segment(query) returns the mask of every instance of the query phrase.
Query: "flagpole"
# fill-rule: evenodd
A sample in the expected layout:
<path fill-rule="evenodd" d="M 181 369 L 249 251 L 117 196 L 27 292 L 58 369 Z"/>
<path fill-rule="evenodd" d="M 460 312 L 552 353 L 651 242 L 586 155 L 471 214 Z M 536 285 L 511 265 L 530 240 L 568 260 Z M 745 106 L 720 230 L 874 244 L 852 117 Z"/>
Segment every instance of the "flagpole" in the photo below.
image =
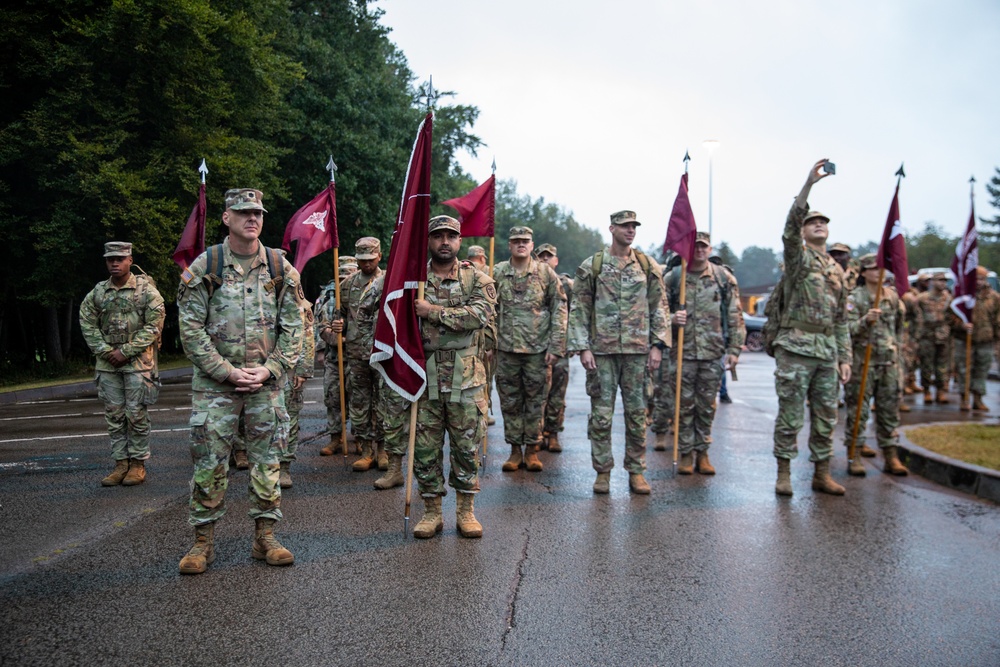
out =
<path fill-rule="evenodd" d="M 965 363 L 964 386 L 962 401 L 963 410 L 969 404 L 970 382 L 971 384 L 972 342 L 972 330 L 966 330 Z M 970 201 L 972 201 L 974 206 L 974 187 L 975 179 L 973 175 L 970 178 Z M 969 320 L 972 321 L 976 305 L 975 303 L 969 313 Z M 955 276 L 956 280 L 964 279 L 964 277 Z"/>
<path fill-rule="evenodd" d="M 872 348 L 871 333 L 870 329 L 876 325 L 878 321 L 869 324 L 869 331 L 861 377 L 859 384 L 859 391 L 857 403 L 855 410 L 855 416 L 851 439 L 848 448 L 848 461 L 854 461 L 856 454 L 856 441 L 860 426 L 860 418 L 863 402 L 866 402 L 865 393 Z M 879 271 L 876 292 L 872 309 L 878 309 L 883 291 L 882 285 L 885 275 L 884 265 Z"/>
<path fill-rule="evenodd" d="M 674 409 L 672 469 L 672 476 L 676 478 L 678 465 L 679 427 L 682 374 L 684 338 L 684 326 L 679 326 L 676 350 L 677 366 L 675 385 Z M 687 260 L 682 257 L 679 291 L 679 310 L 686 310 L 686 286 Z"/>
<path fill-rule="evenodd" d="M 341 422 L 341 447 L 344 460 L 345 470 L 348 466 L 347 455 L 346 404 L 343 359 L 343 332 L 337 334 L 339 395 Z M 341 297 L 339 267 L 339 243 L 333 247 L 335 299 L 335 306 L 338 316 L 341 309 Z M 326 169 L 330 171 L 330 183 L 335 185 L 335 174 L 338 169 L 331 153 Z"/>
<path fill-rule="evenodd" d="M 407 470 L 405 484 L 404 527 L 404 539 L 409 535 L 408 527 L 410 516 L 412 494 L 415 448 L 415 438 L 417 429 L 418 401 L 411 402 L 410 417 L 410 423 L 407 453 Z M 417 300 L 423 300 L 425 289 L 425 282 L 421 281 L 418 284 Z"/>

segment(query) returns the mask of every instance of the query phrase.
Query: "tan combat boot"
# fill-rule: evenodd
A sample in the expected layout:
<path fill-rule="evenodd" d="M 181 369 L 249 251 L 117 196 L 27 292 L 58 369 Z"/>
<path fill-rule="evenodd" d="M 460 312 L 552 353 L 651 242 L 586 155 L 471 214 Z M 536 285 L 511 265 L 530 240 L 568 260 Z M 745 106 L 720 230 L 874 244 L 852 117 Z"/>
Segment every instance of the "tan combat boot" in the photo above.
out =
<path fill-rule="evenodd" d="M 255 537 L 252 548 L 252 558 L 259 560 L 266 560 L 268 565 L 290 565 L 295 561 L 292 553 L 281 545 L 274 535 L 274 529 L 275 519 L 259 518 L 255 520 Z"/>
<path fill-rule="evenodd" d="M 888 446 L 883 449 L 883 453 L 885 461 L 884 472 L 899 476 L 904 476 L 908 475 L 909 471 L 901 462 L 898 457 L 898 450 L 896 446 Z"/>
<path fill-rule="evenodd" d="M 830 475 L 830 459 L 820 461 L 816 462 L 814 476 L 812 482 L 812 490 L 834 495 L 845 495 L 845 488 L 834 481 Z"/>
<path fill-rule="evenodd" d="M 863 457 L 869 458 L 873 458 L 877 456 L 877 452 L 866 444 L 867 443 L 862 443 L 858 449 L 858 453 Z"/>
<path fill-rule="evenodd" d="M 517 471 L 523 459 L 521 447 L 517 445 L 511 445 L 511 453 L 509 457 L 502 465 L 502 471 L 507 472 Z"/>
<path fill-rule="evenodd" d="M 457 525 L 460 535 L 469 538 L 480 538 L 483 533 L 483 528 L 480 522 L 476 518 L 474 514 L 474 494 L 457 492 Z"/>
<path fill-rule="evenodd" d="M 681 454 L 680 460 L 677 469 L 677 474 L 688 475 L 693 474 L 694 468 L 694 455 L 692 451 L 687 453 Z"/>
<path fill-rule="evenodd" d="M 404 485 L 404 478 L 402 472 L 402 456 L 395 454 L 389 454 L 388 469 L 383 476 L 377 479 L 374 483 L 375 488 L 381 490 L 389 489 Z"/>
<path fill-rule="evenodd" d="M 659 451 L 666 451 L 667 447 L 667 433 L 655 433 L 655 439 L 654 450 Z"/>
<path fill-rule="evenodd" d="M 143 483 L 146 477 L 145 461 L 137 459 L 130 459 L 128 463 L 128 471 L 122 482 L 122 486 L 133 486 Z"/>
<path fill-rule="evenodd" d="M 629 473 L 629 483 L 630 491 L 636 494 L 643 495 L 650 495 L 651 489 L 643 474 L 641 473 Z"/>
<path fill-rule="evenodd" d="M 931 388 L 925 388 L 923 392 L 923 400 L 925 405 L 930 404 L 932 400 Z"/>
<path fill-rule="evenodd" d="M 558 453 L 563 451 L 561 444 L 559 440 L 559 432 L 551 432 L 548 437 L 548 450 L 551 452 Z"/>
<path fill-rule="evenodd" d="M 122 460 L 117 460 L 111 473 L 101 480 L 101 486 L 109 486 L 120 485 L 127 474 L 129 469 L 129 462 L 127 458 Z"/>
<path fill-rule="evenodd" d="M 717 472 L 710 462 L 707 450 L 704 451 L 698 452 L 697 459 L 697 470 L 699 474 L 706 475 L 713 475 Z"/>
<path fill-rule="evenodd" d="M 247 470 L 249 467 L 249 463 L 247 454 L 246 450 L 236 450 L 234 453 L 234 457 L 235 465 L 238 470 Z"/>
<path fill-rule="evenodd" d="M 331 456 L 336 454 L 341 450 L 340 441 L 340 434 L 331 434 L 329 444 L 320 450 L 320 456 Z"/>
<path fill-rule="evenodd" d="M 610 490 L 610 472 L 599 472 L 593 485 L 593 493 L 598 494 L 608 494 Z"/>
<path fill-rule="evenodd" d="M 353 463 L 353 470 L 356 472 L 362 472 L 367 471 L 376 465 L 375 454 L 373 450 L 371 441 L 363 440 L 361 442 L 361 457 Z"/>
<path fill-rule="evenodd" d="M 538 472 L 543 470 L 543 464 L 538 457 L 538 447 L 529 445 L 525 447 L 524 462 L 527 470 L 533 472 Z"/>
<path fill-rule="evenodd" d="M 856 451 L 856 455 L 853 460 L 849 460 L 848 465 L 848 474 L 853 476 L 864 477 L 866 476 L 866 470 L 861 458 Z"/>
<path fill-rule="evenodd" d="M 911 412 L 911 407 L 906 403 L 902 400 L 900 400 L 899 403 L 899 411 L 902 413 L 906 413 Z"/>
<path fill-rule="evenodd" d="M 976 411 L 988 412 L 989 408 L 983 403 L 982 396 L 981 394 L 973 394 L 972 409 Z"/>
<path fill-rule="evenodd" d="M 421 519 L 414 528 L 413 534 L 415 538 L 422 539 L 427 539 L 442 531 L 443 527 L 443 519 L 441 510 L 442 502 L 441 496 L 435 496 L 423 499 L 424 505 L 424 513 Z"/>
<path fill-rule="evenodd" d="M 290 475 L 290 461 L 281 461 L 279 464 L 279 484 L 280 488 L 285 489 L 291 488 L 294 484 Z"/>
<path fill-rule="evenodd" d="M 389 464 L 389 460 L 387 452 L 386 453 L 384 442 L 376 442 L 376 449 L 377 465 L 379 470 L 384 471 L 388 470 Z"/>
<path fill-rule="evenodd" d="M 790 479 L 790 460 L 783 458 L 777 458 L 777 479 L 775 487 L 776 494 L 786 496 L 793 496 L 793 491 Z"/>
<path fill-rule="evenodd" d="M 936 403 L 941 404 L 947 404 L 951 402 L 945 390 L 941 388 L 938 388 L 936 394 Z"/>
<path fill-rule="evenodd" d="M 195 544 L 181 560 L 179 564 L 179 570 L 181 574 L 199 574 L 205 572 L 208 566 L 215 561 L 214 544 L 214 522 L 195 527 Z"/>

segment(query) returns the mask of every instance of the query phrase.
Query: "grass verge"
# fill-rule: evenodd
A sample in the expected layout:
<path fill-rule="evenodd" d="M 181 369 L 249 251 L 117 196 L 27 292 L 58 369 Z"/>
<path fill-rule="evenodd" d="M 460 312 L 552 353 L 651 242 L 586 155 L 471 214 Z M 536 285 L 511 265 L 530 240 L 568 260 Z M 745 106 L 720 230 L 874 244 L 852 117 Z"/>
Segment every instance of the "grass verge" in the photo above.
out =
<path fill-rule="evenodd" d="M 918 446 L 944 456 L 994 470 L 1000 470 L 1000 425 L 968 424 L 964 425 L 940 425 L 926 426 L 908 430 L 905 435 Z"/>
<path fill-rule="evenodd" d="M 0 384 L 0 393 L 19 391 L 90 381 L 94 379 L 95 373 L 93 365 L 76 364 L 72 366 L 66 365 L 64 374 L 54 377 L 41 377 L 33 379 L 25 379 L 19 382 L 15 379 L 15 384 Z M 182 355 L 172 355 L 168 358 L 161 357 L 158 368 L 162 371 L 190 366 L 191 362 Z"/>

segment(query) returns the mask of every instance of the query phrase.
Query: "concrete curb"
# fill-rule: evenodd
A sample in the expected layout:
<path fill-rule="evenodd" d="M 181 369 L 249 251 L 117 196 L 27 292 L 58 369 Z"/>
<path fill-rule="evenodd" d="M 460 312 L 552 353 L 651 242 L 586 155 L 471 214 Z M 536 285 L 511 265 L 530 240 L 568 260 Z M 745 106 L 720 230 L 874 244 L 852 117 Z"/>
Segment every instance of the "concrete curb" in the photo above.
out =
<path fill-rule="evenodd" d="M 970 422 L 936 422 L 910 425 L 899 429 L 899 447 L 904 464 L 914 473 L 936 483 L 995 502 L 1000 504 L 1000 471 L 989 469 L 946 457 L 918 446 L 907 438 L 906 431 L 927 426 L 954 426 L 965 425 Z"/>
<path fill-rule="evenodd" d="M 0 393 L 0 405 L 7 405 L 29 401 L 37 401 L 80 396 L 97 390 L 93 381 L 88 381 L 44 387 Z M 161 371 L 160 376 L 161 380 L 179 378 L 193 375 L 192 367 L 181 368 Z"/>

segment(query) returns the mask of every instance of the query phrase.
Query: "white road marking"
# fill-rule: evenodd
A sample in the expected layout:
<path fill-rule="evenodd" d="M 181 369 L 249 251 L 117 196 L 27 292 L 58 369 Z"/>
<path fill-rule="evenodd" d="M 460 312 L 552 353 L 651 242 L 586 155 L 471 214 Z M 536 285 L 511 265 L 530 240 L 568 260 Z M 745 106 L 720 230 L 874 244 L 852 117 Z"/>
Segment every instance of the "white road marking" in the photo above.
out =
<path fill-rule="evenodd" d="M 75 434 L 68 434 L 30 438 L 22 438 L 16 439 L 0 440 L 0 444 L 6 444 L 24 442 L 33 442 L 55 440 L 100 437 L 107 437 L 107 431 L 99 433 Z M 161 429 L 153 429 L 151 433 L 162 433 L 188 431 L 190 427 L 181 427 L 183 428 Z"/>

